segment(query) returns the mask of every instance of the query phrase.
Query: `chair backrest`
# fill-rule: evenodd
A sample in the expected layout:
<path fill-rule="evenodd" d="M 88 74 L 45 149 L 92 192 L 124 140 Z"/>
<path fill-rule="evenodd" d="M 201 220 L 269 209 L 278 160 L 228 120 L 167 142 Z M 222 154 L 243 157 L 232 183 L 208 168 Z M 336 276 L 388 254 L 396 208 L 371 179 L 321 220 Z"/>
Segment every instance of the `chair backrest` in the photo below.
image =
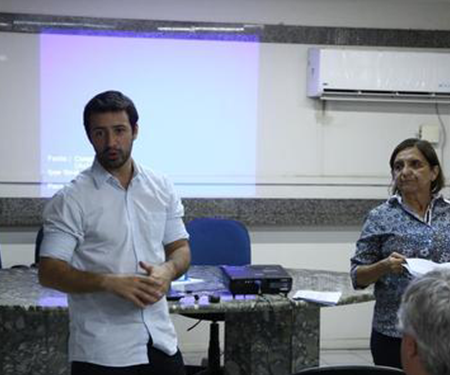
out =
<path fill-rule="evenodd" d="M 308 368 L 301 371 L 295 375 L 361 375 L 397 375 L 406 374 L 401 370 L 396 368 L 383 366 L 369 365 L 335 365 L 333 366 L 324 366 Z"/>
<path fill-rule="evenodd" d="M 40 249 L 44 234 L 43 229 L 43 227 L 41 226 L 37 233 L 35 241 L 35 249 L 34 260 L 35 264 L 37 264 L 39 263 L 40 255 Z"/>
<path fill-rule="evenodd" d="M 251 247 L 249 234 L 247 228 L 239 221 L 230 219 L 208 218 L 197 218 L 189 222 L 186 226 L 186 228 L 190 236 L 189 240 L 190 244 L 192 257 L 191 262 L 192 265 L 245 265 L 251 263 Z"/>

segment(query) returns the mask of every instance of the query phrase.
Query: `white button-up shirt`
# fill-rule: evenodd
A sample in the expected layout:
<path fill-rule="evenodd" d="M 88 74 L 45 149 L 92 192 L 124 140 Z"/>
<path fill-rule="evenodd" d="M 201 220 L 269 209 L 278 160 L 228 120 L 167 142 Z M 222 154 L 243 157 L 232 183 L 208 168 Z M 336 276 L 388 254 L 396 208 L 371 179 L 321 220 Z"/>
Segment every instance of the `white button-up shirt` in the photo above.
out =
<path fill-rule="evenodd" d="M 154 264 L 162 264 L 165 260 L 164 245 L 189 237 L 181 219 L 185 211 L 169 180 L 134 163 L 134 175 L 126 191 L 96 160 L 92 167 L 84 171 L 73 181 L 54 196 L 44 210 L 44 238 L 41 248 L 41 256 L 59 259 L 67 262 L 77 269 L 97 273 L 131 274 L 146 273 L 138 266 L 139 260 Z M 82 361 L 107 366 L 127 366 L 148 363 L 147 344 L 151 339 L 154 346 L 170 355 L 177 351 L 176 333 L 170 319 L 167 302 L 165 298 L 143 309 L 124 299 L 106 292 L 69 294 L 70 327 L 69 354 L 70 361 Z"/>

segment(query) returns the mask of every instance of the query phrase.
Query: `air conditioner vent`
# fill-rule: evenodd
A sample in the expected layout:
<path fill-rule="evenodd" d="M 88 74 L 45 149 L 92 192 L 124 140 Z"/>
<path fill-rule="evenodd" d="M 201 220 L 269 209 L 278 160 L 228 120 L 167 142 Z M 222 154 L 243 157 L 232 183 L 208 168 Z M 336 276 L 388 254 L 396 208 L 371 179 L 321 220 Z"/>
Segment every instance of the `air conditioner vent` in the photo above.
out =
<path fill-rule="evenodd" d="M 311 48 L 309 52 L 308 61 L 308 96 L 325 100 L 351 100 L 384 101 L 423 103 L 450 103 L 450 54 L 444 53 L 366 50 L 330 49 Z"/>

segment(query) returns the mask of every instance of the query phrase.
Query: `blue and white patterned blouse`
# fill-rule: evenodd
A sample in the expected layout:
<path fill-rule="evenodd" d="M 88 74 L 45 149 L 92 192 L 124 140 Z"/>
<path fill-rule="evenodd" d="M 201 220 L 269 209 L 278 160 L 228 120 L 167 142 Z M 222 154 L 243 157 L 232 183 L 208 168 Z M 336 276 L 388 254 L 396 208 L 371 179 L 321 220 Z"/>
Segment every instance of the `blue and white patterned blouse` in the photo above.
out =
<path fill-rule="evenodd" d="M 362 288 L 356 285 L 356 270 L 359 265 L 370 265 L 388 257 L 393 252 L 397 252 L 408 258 L 424 258 L 439 263 L 450 262 L 450 203 L 439 196 L 433 198 L 424 218 L 420 218 L 403 204 L 400 196 L 396 195 L 379 206 L 371 210 L 364 224 L 360 238 L 357 242 L 355 255 L 351 259 L 351 277 L 354 288 Z M 382 334 L 393 337 L 402 337 L 397 327 L 397 312 L 404 292 L 412 277 L 405 269 L 401 274 L 387 274 L 383 276 L 376 282 L 374 291 L 376 300 L 373 319 L 373 329 Z"/>

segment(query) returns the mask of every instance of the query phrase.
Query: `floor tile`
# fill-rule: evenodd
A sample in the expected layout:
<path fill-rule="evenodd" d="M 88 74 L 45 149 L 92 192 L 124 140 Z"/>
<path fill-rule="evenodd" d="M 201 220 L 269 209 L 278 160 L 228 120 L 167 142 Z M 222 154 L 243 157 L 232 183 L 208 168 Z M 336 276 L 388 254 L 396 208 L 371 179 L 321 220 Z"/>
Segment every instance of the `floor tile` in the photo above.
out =
<path fill-rule="evenodd" d="M 345 350 L 339 349 L 333 350 L 327 349 L 329 350 L 322 350 L 320 353 L 320 365 L 323 366 L 329 365 L 350 364 L 360 365 L 361 364 L 373 364 L 371 355 L 370 350 L 354 349 L 356 350 Z M 202 359 L 207 355 L 203 352 L 183 352 L 184 361 L 188 365 L 199 365 L 202 363 Z"/>
<path fill-rule="evenodd" d="M 370 351 L 366 350 L 322 350 L 320 353 L 320 364 L 323 365 L 353 364 L 373 364 L 371 356 Z"/>

